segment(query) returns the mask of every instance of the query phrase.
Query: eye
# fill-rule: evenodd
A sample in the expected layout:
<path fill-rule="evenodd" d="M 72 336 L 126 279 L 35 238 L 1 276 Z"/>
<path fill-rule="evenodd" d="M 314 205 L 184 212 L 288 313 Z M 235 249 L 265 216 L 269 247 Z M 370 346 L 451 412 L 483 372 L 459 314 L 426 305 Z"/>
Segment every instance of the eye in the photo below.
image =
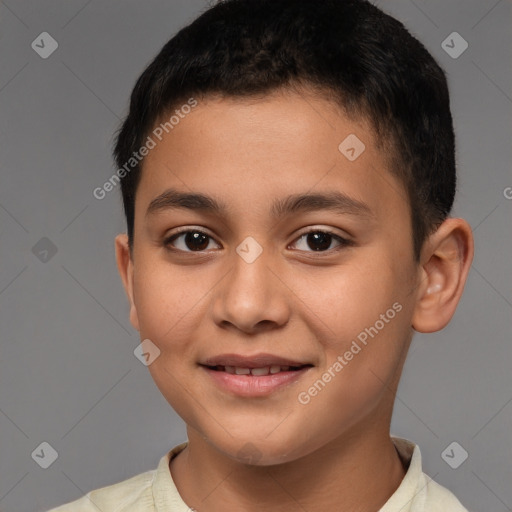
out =
<path fill-rule="evenodd" d="M 352 242 L 330 231 L 315 229 L 302 234 L 292 245 L 303 245 L 298 249 L 307 252 L 327 252 L 334 251 L 353 244 Z M 213 242 L 218 248 L 220 247 L 211 236 L 200 230 L 194 229 L 183 230 L 168 237 L 164 240 L 163 245 L 170 250 L 186 252 L 202 252 L 212 248 L 210 245 Z M 338 244 L 333 248 L 331 247 L 333 242 Z"/>
<path fill-rule="evenodd" d="M 302 248 L 298 250 L 304 250 L 307 252 L 311 252 L 303 247 L 307 247 L 314 252 L 327 252 L 332 250 L 337 250 L 354 244 L 350 241 L 330 231 L 315 229 L 302 234 L 294 244 L 299 244 L 302 240 Z M 332 242 L 336 242 L 339 244 L 333 249 L 331 248 Z"/>
<path fill-rule="evenodd" d="M 174 234 L 164 240 L 163 244 L 167 249 L 187 252 L 201 252 L 207 250 L 213 238 L 199 230 L 194 229 L 192 230 L 184 230 Z M 174 242 L 178 241 L 178 243 Z"/>

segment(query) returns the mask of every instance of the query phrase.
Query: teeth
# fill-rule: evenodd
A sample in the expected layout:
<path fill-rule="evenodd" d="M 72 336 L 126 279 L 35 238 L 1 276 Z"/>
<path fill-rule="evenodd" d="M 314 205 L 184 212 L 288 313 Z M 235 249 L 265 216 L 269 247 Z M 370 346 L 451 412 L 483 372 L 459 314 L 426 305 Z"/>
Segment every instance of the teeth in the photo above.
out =
<path fill-rule="evenodd" d="M 244 375 L 265 376 L 269 374 L 276 374 L 280 372 L 285 372 L 290 370 L 290 366 L 286 366 L 274 365 L 264 367 L 256 368 L 249 368 L 230 366 L 221 366 L 217 365 L 216 368 L 219 371 L 224 371 L 229 374 Z"/>
<path fill-rule="evenodd" d="M 268 367 L 264 367 L 260 368 L 254 368 L 251 370 L 251 374 L 254 375 L 259 376 L 268 375 L 270 370 L 270 368 Z"/>

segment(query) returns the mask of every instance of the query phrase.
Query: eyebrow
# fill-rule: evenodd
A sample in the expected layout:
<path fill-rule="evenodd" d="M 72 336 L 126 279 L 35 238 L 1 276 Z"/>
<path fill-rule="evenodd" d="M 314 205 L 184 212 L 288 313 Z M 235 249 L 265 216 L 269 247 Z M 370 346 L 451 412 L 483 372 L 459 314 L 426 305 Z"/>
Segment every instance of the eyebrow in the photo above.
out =
<path fill-rule="evenodd" d="M 365 217 L 375 216 L 370 207 L 365 203 L 338 191 L 330 191 L 332 192 L 318 193 L 294 194 L 281 199 L 277 199 L 271 206 L 271 216 L 276 219 L 292 214 L 326 210 L 337 213 Z M 201 193 L 188 193 L 169 188 L 151 201 L 146 211 L 146 216 L 170 209 L 186 209 L 214 214 L 221 216 L 231 210 L 224 202 Z"/>

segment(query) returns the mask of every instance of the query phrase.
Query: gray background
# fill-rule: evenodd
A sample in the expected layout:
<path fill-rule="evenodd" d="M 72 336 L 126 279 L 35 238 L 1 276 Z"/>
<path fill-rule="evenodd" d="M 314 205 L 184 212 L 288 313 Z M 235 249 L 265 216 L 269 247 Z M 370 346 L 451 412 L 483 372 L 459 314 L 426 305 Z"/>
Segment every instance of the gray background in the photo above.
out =
<path fill-rule="evenodd" d="M 44 510 L 79 497 L 89 491 L 155 468 L 161 455 L 186 438 L 183 424 L 160 394 L 147 369 L 132 354 L 139 340 L 128 320 L 128 307 L 114 261 L 113 237 L 124 229 L 120 198 L 116 191 L 97 201 L 91 193 L 115 171 L 110 156 L 113 134 L 126 112 L 128 97 L 137 75 L 174 32 L 208 6 L 204 0 L 147 1 L 53 0 L 43 1 L 5 0 L 0 2 L 0 314 L 1 336 L 0 371 L 0 509 L 4 512 Z M 454 215 L 466 217 L 475 231 L 476 255 L 463 300 L 451 324 L 440 333 L 415 337 L 397 397 L 391 433 L 414 440 L 421 446 L 426 473 L 452 490 L 471 511 L 512 511 L 512 415 L 511 340 L 512 274 L 510 266 L 512 198 L 511 100 L 511 0 L 451 0 L 381 0 L 378 5 L 401 20 L 424 43 L 448 73 L 458 141 L 459 191 Z M 42 59 L 30 46 L 42 31 L 50 32 L 60 46 L 48 59 Z M 458 31 L 470 46 L 457 60 L 449 56 L 440 45 L 452 31 Z M 470 454 L 457 470 L 447 466 L 440 453 L 455 440 Z M 44 440 L 54 447 L 59 457 L 48 469 L 42 469 L 30 455 Z M 58 251 L 44 263 L 31 250 L 43 236 L 50 239 Z"/>

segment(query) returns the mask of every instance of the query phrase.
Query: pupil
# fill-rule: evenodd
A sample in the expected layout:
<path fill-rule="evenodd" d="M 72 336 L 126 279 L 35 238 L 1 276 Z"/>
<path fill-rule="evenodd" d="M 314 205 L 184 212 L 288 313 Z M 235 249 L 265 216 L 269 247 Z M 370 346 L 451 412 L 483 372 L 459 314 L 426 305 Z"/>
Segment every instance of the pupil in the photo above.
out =
<path fill-rule="evenodd" d="M 315 251 L 319 251 L 324 249 L 328 249 L 331 243 L 331 235 L 327 233 L 316 232 L 318 233 L 312 233 L 308 234 L 307 241 L 308 241 L 308 245 L 311 249 Z M 313 239 L 315 246 L 310 243 L 311 239 Z"/>
<path fill-rule="evenodd" d="M 208 245 L 208 236 L 197 232 L 192 233 L 187 233 L 185 238 L 185 242 L 188 248 L 192 250 L 198 250 L 200 251 L 205 249 Z"/>

